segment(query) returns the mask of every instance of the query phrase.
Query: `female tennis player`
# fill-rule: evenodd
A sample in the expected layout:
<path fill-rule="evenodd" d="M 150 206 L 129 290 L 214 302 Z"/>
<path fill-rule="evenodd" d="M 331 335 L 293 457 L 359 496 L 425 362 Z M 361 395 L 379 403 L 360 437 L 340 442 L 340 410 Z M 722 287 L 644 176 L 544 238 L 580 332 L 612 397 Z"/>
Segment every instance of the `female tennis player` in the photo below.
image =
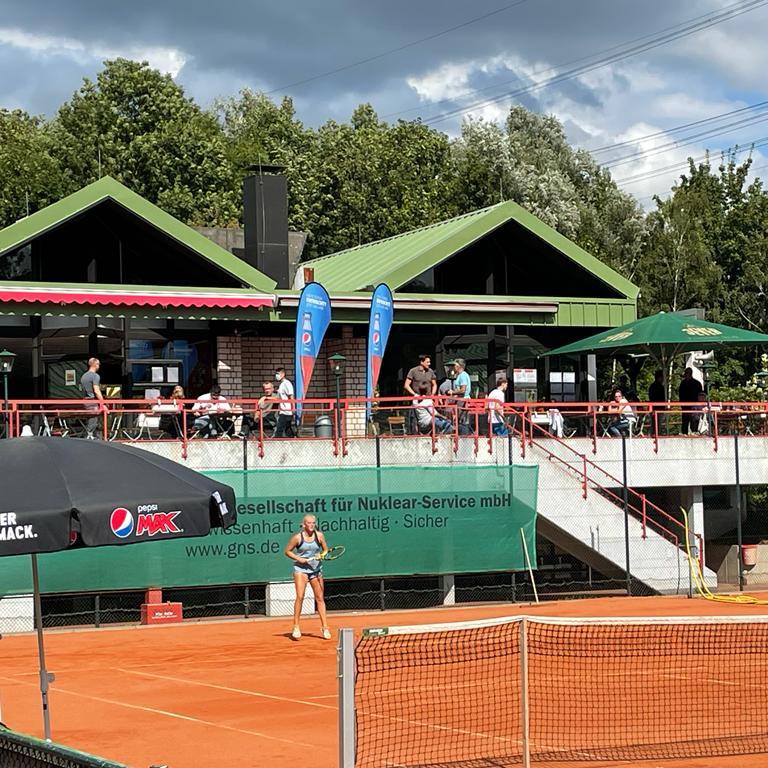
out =
<path fill-rule="evenodd" d="M 294 610 L 294 622 L 292 634 L 293 639 L 297 640 L 301 638 L 300 621 L 301 610 L 307 583 L 309 583 L 313 591 L 317 610 L 320 616 L 322 637 L 331 640 L 331 632 L 327 625 L 321 558 L 329 551 L 324 535 L 316 529 L 317 523 L 315 515 L 304 515 L 300 532 L 291 537 L 284 551 L 285 555 L 294 561 L 293 572 L 296 595 Z"/>

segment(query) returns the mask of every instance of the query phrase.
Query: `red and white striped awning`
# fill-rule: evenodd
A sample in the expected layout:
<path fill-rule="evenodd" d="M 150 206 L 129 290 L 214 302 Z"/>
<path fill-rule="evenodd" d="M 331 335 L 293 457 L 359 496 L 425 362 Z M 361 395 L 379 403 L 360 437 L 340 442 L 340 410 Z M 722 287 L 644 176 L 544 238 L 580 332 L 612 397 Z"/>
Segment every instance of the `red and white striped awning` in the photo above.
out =
<path fill-rule="evenodd" d="M 31 302 L 64 305 L 113 306 L 133 306 L 183 308 L 207 308 L 234 309 L 274 307 L 276 302 L 274 295 L 245 291 L 229 292 L 224 289 L 220 291 L 197 292 L 126 289 L 114 290 L 71 288 L 15 287 L 13 288 L 0 288 L 0 303 L 12 302 L 17 303 Z"/>

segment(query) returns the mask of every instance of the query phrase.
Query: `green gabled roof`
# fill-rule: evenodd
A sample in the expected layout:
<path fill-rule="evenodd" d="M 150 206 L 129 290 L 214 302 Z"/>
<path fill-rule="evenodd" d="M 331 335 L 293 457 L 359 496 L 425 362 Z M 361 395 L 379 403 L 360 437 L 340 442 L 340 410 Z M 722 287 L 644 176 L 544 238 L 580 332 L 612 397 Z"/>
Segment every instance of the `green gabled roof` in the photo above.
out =
<path fill-rule="evenodd" d="M 0 231 L 0 255 L 18 247 L 107 200 L 111 200 L 197 254 L 212 264 L 249 287 L 265 291 L 271 291 L 277 284 L 273 280 L 188 226 L 145 199 L 111 177 L 105 177 L 13 224 Z"/>
<path fill-rule="evenodd" d="M 508 222 L 515 221 L 600 280 L 631 299 L 637 299 L 639 289 L 625 278 L 514 202 L 509 201 L 385 239 L 362 245 L 308 261 L 305 266 L 314 267 L 314 279 L 322 284 L 331 292 L 363 290 L 383 282 L 396 290 Z"/>

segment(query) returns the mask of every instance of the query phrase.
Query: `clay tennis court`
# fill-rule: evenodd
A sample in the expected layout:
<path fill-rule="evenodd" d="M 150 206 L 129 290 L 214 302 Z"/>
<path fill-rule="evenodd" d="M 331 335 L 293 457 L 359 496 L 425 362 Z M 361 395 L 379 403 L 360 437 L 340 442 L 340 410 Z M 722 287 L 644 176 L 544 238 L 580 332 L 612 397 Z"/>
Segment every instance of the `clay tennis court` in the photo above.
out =
<path fill-rule="evenodd" d="M 336 642 L 321 640 L 317 619 L 305 622 L 305 635 L 299 643 L 289 639 L 290 620 L 257 618 L 253 620 L 195 623 L 166 627 L 54 631 L 45 633 L 49 669 L 57 674 L 50 693 L 54 741 L 140 768 L 163 763 L 172 768 L 194 768 L 205 766 L 267 766 L 271 768 L 293 768 L 298 759 L 310 760 L 314 768 L 337 768 Z M 460 621 L 520 614 L 563 617 L 768 615 L 768 606 L 725 605 L 697 599 L 659 597 L 655 598 L 608 598 L 529 605 L 513 604 L 401 612 L 331 615 L 332 626 L 360 629 L 373 626 Z M 0 702 L 3 722 L 17 731 L 42 735 L 35 640 L 34 636 L 7 636 L 0 641 Z M 736 768 L 749 759 L 743 756 L 647 761 L 648 768 Z M 631 765 L 631 760 L 598 763 L 603 766 Z M 568 763 L 575 768 L 595 764 L 589 761 Z"/>

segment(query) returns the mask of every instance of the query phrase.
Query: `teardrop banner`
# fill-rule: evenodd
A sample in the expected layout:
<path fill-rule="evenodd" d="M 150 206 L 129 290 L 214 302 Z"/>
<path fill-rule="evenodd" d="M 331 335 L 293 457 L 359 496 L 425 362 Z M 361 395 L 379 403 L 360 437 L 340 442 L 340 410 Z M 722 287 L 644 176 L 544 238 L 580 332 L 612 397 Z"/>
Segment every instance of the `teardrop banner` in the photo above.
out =
<path fill-rule="evenodd" d="M 393 321 L 393 299 L 391 291 L 387 285 L 382 283 L 377 286 L 372 295 L 367 350 L 366 385 L 366 418 L 370 420 L 372 400 L 378 380 L 383 356 L 385 351 Z"/>
<path fill-rule="evenodd" d="M 331 321 L 331 303 L 329 295 L 323 286 L 312 281 L 304 287 L 300 296 L 297 313 L 295 348 L 295 394 L 297 401 L 295 409 L 296 422 L 300 420 L 302 408 L 301 400 L 306 397 L 317 357 L 325 335 Z"/>

